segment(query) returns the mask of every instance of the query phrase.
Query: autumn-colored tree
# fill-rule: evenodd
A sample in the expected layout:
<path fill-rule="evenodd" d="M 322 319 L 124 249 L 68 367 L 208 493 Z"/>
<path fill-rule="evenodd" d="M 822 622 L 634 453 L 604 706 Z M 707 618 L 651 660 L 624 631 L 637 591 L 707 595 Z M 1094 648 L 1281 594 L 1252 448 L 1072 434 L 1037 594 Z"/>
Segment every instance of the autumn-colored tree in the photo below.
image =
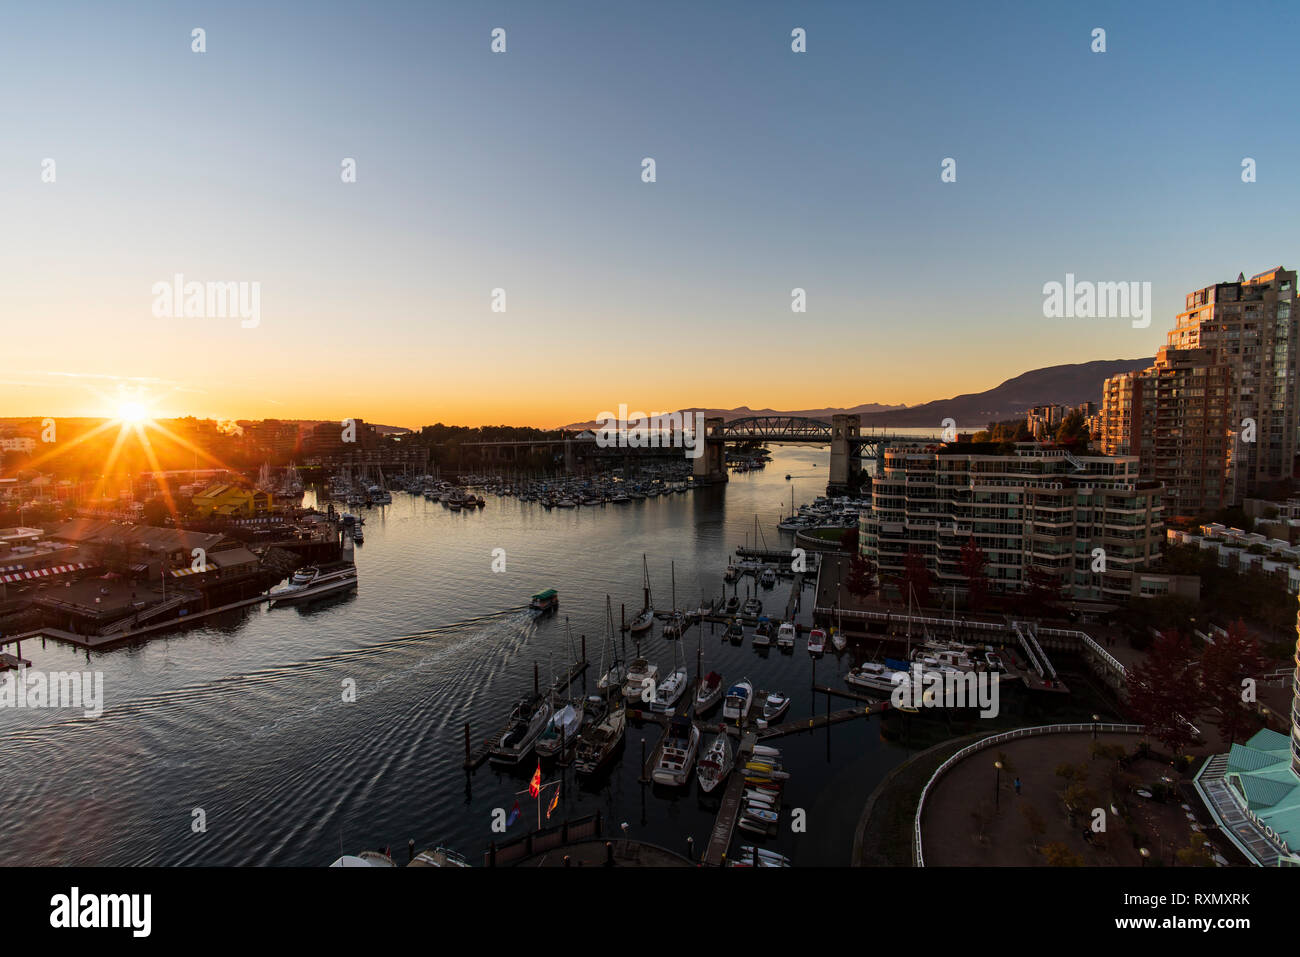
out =
<path fill-rule="evenodd" d="M 987 557 L 972 535 L 962 547 L 960 555 L 960 565 L 967 582 L 967 604 L 970 611 L 978 612 L 987 606 L 989 586 L 984 570 L 987 563 Z"/>
<path fill-rule="evenodd" d="M 859 554 L 855 554 L 850 561 L 849 568 L 845 583 L 846 587 L 850 594 L 858 598 L 864 598 L 868 596 L 874 591 L 875 585 L 876 566 L 869 559 Z"/>
<path fill-rule="evenodd" d="M 916 603 L 923 608 L 931 604 L 931 594 L 932 578 L 923 554 L 919 549 L 914 546 L 909 548 L 904 557 L 903 575 L 896 581 L 902 600 L 906 602 L 910 590 Z"/>
<path fill-rule="evenodd" d="M 1198 700 L 1201 696 L 1195 674 L 1195 659 L 1187 639 L 1176 631 L 1164 631 L 1153 643 L 1146 659 L 1128 672 L 1129 708 L 1134 717 L 1145 726 L 1149 734 L 1178 754 L 1194 739 L 1189 723 L 1192 715 L 1198 711 Z"/>
<path fill-rule="evenodd" d="M 1227 635 L 1217 637 L 1201 654 L 1201 686 L 1205 695 L 1205 702 L 1218 711 L 1217 725 L 1230 744 L 1254 726 L 1253 717 L 1243 698 L 1243 680 L 1257 676 L 1261 666 L 1261 659 L 1257 642 L 1248 632 L 1243 622 L 1239 620 L 1229 626 Z"/>
<path fill-rule="evenodd" d="M 1033 614 L 1048 614 L 1058 609 L 1063 597 L 1059 578 L 1047 570 L 1035 565 L 1030 565 L 1028 569 L 1024 605 Z"/>
<path fill-rule="evenodd" d="M 859 550 L 859 528 L 853 527 L 844 532 L 840 540 L 840 550 L 847 553 L 856 554 Z"/>

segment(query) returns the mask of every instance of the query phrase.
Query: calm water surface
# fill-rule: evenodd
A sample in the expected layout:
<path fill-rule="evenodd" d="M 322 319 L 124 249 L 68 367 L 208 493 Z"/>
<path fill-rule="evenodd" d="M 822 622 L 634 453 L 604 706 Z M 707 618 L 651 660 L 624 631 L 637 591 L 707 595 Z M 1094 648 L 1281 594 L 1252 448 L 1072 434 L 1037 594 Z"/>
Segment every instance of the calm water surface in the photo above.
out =
<path fill-rule="evenodd" d="M 567 659 L 566 617 L 575 636 L 586 634 L 593 690 L 608 594 L 632 616 L 641 603 L 642 553 L 647 554 L 656 606 L 670 605 L 670 562 L 675 562 L 678 605 L 694 608 L 702 595 L 719 595 L 728 553 L 753 537 L 756 514 L 767 546 L 792 543 L 774 527 L 794 491 L 798 503 L 825 492 L 827 451 L 785 448 L 765 471 L 733 476 L 729 486 L 623 505 L 547 512 L 538 504 L 491 496 L 485 509 L 462 514 L 399 492 L 391 506 L 366 510 L 366 542 L 356 550 L 361 585 L 355 595 L 305 609 L 262 607 L 140 646 L 92 656 L 54 643 L 24 642 L 23 653 L 41 670 L 96 669 L 105 672 L 106 713 L 92 720 L 67 711 L 0 711 L 0 864 L 325 865 L 344 852 L 387 847 L 404 863 L 406 839 L 455 847 L 477 864 L 489 839 L 492 810 L 520 801 L 524 814 L 511 833 L 523 834 L 536 812 L 523 790 L 531 767 L 514 774 L 485 765 L 471 775 L 463 772 L 463 724 L 470 722 L 475 743 L 503 722 L 511 702 L 532 687 L 534 663 L 546 674 Z M 808 833 L 792 835 L 784 813 L 781 836 L 768 843 L 802 864 L 847 864 L 859 812 L 873 787 L 908 751 L 882 739 L 874 719 L 778 739 L 791 774 L 785 805 L 807 810 Z M 702 794 L 695 782 L 675 791 L 637 783 L 641 738 L 653 747 L 659 727 L 630 725 L 623 757 L 607 778 L 588 788 L 563 769 L 557 820 L 602 810 L 613 825 L 627 822 L 631 835 L 684 852 L 688 835 L 704 848 L 719 798 Z M 698 644 L 706 669 L 795 696 L 788 722 L 811 713 L 812 664 L 801 644 L 793 655 L 732 646 L 706 628 L 692 628 L 681 645 L 693 677 Z M 560 613 L 536 621 L 524 608 L 528 595 L 549 586 L 560 592 Z M 666 672 L 674 654 L 658 623 L 642 650 Z M 830 654 L 817 664 L 817 681 L 834 683 L 854 661 Z M 768 612 L 780 613 L 789 592 L 789 583 L 760 593 Z M 506 549 L 506 572 L 490 571 L 495 548 Z M 206 812 L 206 834 L 191 829 L 195 808 Z M 357 701 L 342 702 L 346 679 L 356 681 Z M 813 592 L 805 589 L 805 621 Z"/>

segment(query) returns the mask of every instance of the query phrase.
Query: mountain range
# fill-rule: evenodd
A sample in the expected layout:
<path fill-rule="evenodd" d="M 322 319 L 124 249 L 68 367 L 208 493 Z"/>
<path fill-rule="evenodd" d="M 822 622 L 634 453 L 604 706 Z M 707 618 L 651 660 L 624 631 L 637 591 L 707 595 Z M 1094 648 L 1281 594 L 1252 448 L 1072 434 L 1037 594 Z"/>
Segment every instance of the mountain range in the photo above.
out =
<path fill-rule="evenodd" d="M 1029 408 L 1050 404 L 1074 406 L 1090 401 L 1100 405 L 1102 384 L 1106 378 L 1124 372 L 1146 368 L 1154 363 L 1154 358 L 1135 359 L 1098 360 L 1081 363 L 1056 365 L 1025 372 L 983 392 L 965 394 L 912 406 L 866 403 L 850 407 L 789 410 L 755 409 L 745 406 L 728 409 L 687 409 L 682 411 L 692 413 L 700 411 L 711 417 L 722 417 L 725 421 L 759 415 L 787 415 L 823 419 L 838 413 L 858 413 L 865 427 L 928 427 L 939 429 L 944 418 L 953 418 L 960 428 L 982 427 L 990 422 L 1022 417 Z M 565 425 L 566 429 L 594 428 L 599 424 L 594 421 Z"/>

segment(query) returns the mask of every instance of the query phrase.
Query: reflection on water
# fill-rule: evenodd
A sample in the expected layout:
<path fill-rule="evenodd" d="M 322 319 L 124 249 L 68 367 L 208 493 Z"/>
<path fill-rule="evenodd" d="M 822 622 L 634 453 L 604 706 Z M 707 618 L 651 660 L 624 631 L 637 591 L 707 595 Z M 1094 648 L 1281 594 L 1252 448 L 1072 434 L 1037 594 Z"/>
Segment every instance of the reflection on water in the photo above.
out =
<path fill-rule="evenodd" d="M 729 486 L 619 506 L 547 512 L 538 504 L 492 497 L 484 509 L 462 513 L 398 492 L 391 507 L 366 511 L 366 542 L 355 553 L 361 579 L 357 593 L 310 606 L 254 609 L 134 648 L 90 656 L 56 644 L 24 643 L 23 652 L 39 668 L 104 670 L 106 709 L 97 720 L 72 712 L 0 711 L 0 864 L 326 864 L 344 851 L 390 847 L 400 861 L 408 838 L 423 846 L 446 842 L 478 863 L 491 834 L 491 813 L 519 801 L 524 813 L 512 832 L 522 834 L 536 814 L 524 790 L 532 767 L 507 772 L 485 765 L 470 776 L 461 769 L 466 722 L 476 743 L 503 721 L 512 701 L 568 660 L 567 618 L 576 641 L 585 634 L 594 691 L 607 594 L 631 616 L 641 607 L 641 555 L 647 554 L 657 607 L 670 605 L 670 563 L 675 563 L 677 605 L 688 607 L 720 593 L 728 551 L 753 539 L 756 514 L 764 545 L 791 544 L 774 526 L 791 499 L 804 502 L 825 491 L 826 452 L 783 448 L 767 470 L 734 477 Z M 859 721 L 779 740 L 792 773 L 785 804 L 808 811 L 807 834 L 783 834 L 771 844 L 801 863 L 846 864 L 858 814 L 872 787 L 907 751 L 881 739 L 876 721 Z M 614 828 L 626 821 L 632 835 L 684 852 L 688 836 L 704 847 L 721 794 L 638 784 L 642 740 L 652 749 L 659 727 L 630 725 L 624 753 L 605 779 L 582 784 L 564 770 L 557 819 L 602 810 Z M 698 653 L 705 669 L 794 696 L 787 722 L 805 720 L 812 711 L 813 665 L 801 646 L 793 655 L 733 646 L 707 627 L 688 630 L 682 650 L 693 677 Z M 560 591 L 559 613 L 535 620 L 524 606 L 529 595 L 548 586 Z M 669 671 L 673 654 L 658 625 L 641 650 Z M 816 681 L 834 684 L 853 661 L 830 654 L 816 665 Z M 790 585 L 758 591 L 769 612 L 784 608 Z M 506 549 L 506 572 L 491 572 L 494 548 Z M 191 828 L 199 808 L 207 818 L 205 834 Z M 343 700 L 353 682 L 357 699 Z"/>

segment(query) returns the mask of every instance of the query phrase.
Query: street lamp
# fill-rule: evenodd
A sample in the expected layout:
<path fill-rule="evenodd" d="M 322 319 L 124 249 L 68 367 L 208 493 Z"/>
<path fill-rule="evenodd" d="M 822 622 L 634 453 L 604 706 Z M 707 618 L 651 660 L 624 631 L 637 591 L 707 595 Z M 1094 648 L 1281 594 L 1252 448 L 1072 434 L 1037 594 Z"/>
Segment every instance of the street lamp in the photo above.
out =
<path fill-rule="evenodd" d="M 1000 775 L 1003 768 L 1003 763 L 1000 759 L 994 762 L 996 770 L 995 787 L 995 810 L 999 807 L 1000 797 Z"/>
<path fill-rule="evenodd" d="M 1151 855 L 1149 850 L 1145 847 L 1141 847 L 1139 851 L 1142 858 L 1142 866 L 1145 867 Z"/>
<path fill-rule="evenodd" d="M 1100 720 L 1100 716 L 1095 713 L 1092 715 L 1093 725 L 1093 732 L 1092 736 L 1094 741 L 1097 739 L 1098 727 L 1098 723 Z"/>

